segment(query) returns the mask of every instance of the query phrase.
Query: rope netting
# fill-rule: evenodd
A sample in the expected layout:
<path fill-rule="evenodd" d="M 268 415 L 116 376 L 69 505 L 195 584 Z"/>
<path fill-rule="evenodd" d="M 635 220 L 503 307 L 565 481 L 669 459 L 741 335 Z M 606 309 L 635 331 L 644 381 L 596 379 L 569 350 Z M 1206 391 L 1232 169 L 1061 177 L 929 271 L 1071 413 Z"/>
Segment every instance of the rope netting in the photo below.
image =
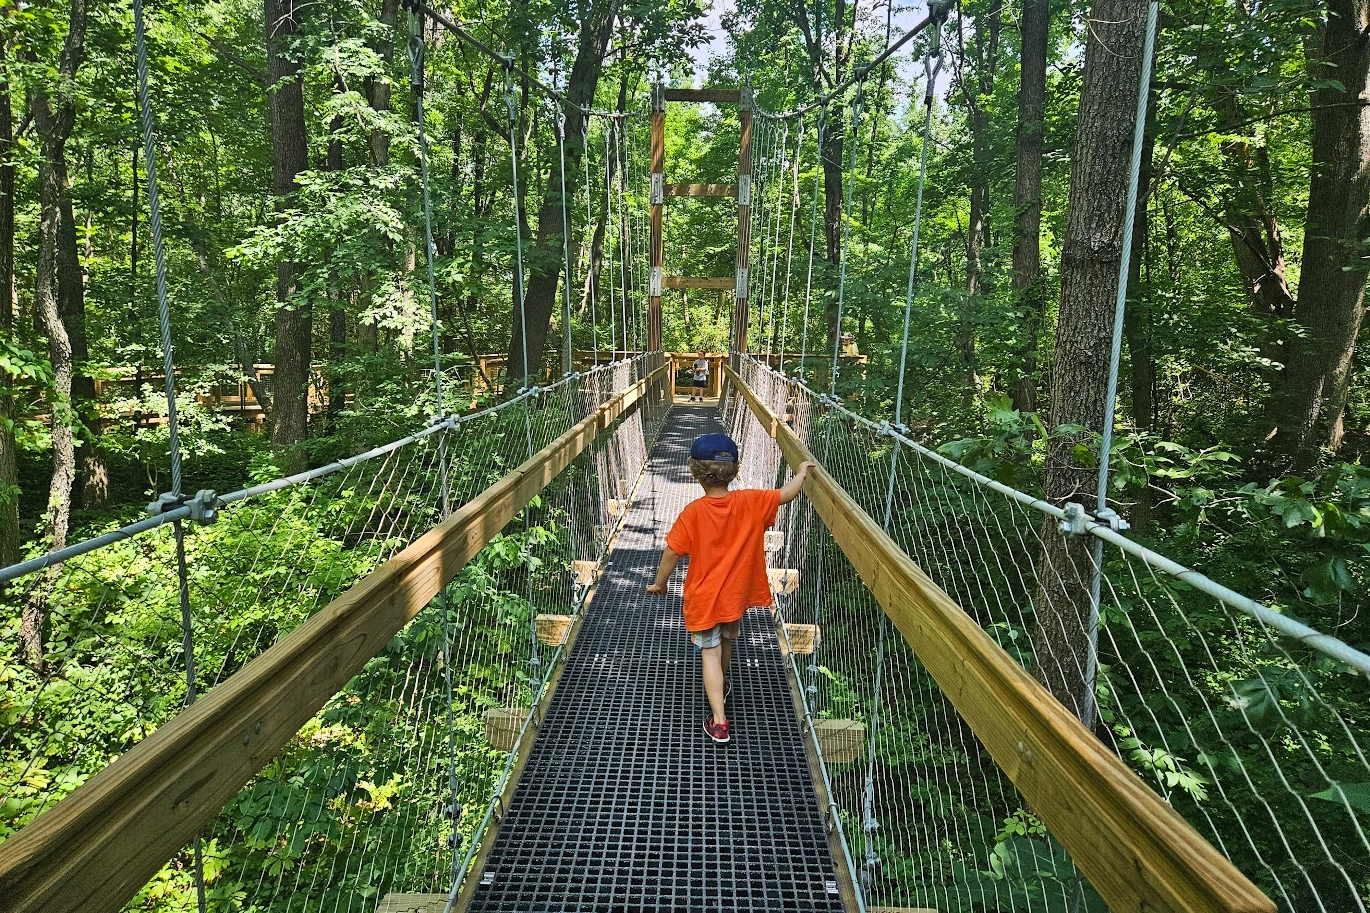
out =
<path fill-rule="evenodd" d="M 1 839 L 16 832 L 183 709 L 187 696 L 183 643 L 193 643 L 196 692 L 203 696 L 444 518 L 444 475 L 451 511 L 460 507 L 661 363 L 659 354 L 610 363 L 474 414 L 462 415 L 349 461 L 222 497 L 217 523 L 185 526 L 191 618 L 188 638 L 182 628 L 173 536 L 168 525 L 105 546 L 9 587 L 3 609 L 8 618 L 40 587 L 50 600 L 51 648 L 44 670 L 11 664 L 0 739 Z M 302 909 L 327 894 L 362 892 L 419 878 L 442 858 L 441 891 L 451 884 L 453 823 L 435 824 L 455 787 L 468 809 L 455 826 L 465 836 L 476 829 L 505 756 L 484 745 L 484 710 L 530 707 L 551 667 L 550 649 L 539 647 L 536 613 L 571 614 L 587 589 L 575 583 L 572 561 L 599 561 L 616 518 L 607 508 L 637 477 L 664 414 L 664 398 L 656 392 L 576 461 L 353 681 L 227 809 L 205 838 L 206 883 L 211 901 L 300 895 L 273 908 Z M 189 876 L 178 858 L 145 891 L 157 896 Z M 457 740 L 455 782 L 449 784 L 450 739 Z M 445 795 L 417 820 L 415 809 L 437 794 Z M 441 839 L 417 839 L 426 826 Z M 449 721 L 446 688 L 454 688 Z"/>
<path fill-rule="evenodd" d="M 1043 556 L 1050 542 L 1062 539 L 1060 510 L 992 482 L 751 359 L 741 361 L 741 377 L 788 424 L 838 482 L 984 631 L 1031 674 L 1047 666 L 1073 666 L 1081 677 L 1097 661 L 1095 734 L 1283 910 L 1364 911 L 1370 904 L 1370 815 L 1356 790 L 1370 779 L 1370 718 L 1364 697 L 1366 673 L 1271 625 L 1277 616 L 1220 587 L 1200 588 L 1204 578 L 1097 526 L 1090 531 L 1104 540 L 1096 658 L 1072 630 L 1049 630 L 1055 607 L 1088 596 L 1092 566 L 1087 547 L 1078 574 L 1063 575 Z M 867 906 L 1038 910 L 1105 909 L 1096 894 L 1080 879 L 1068 855 L 999 768 L 871 596 L 807 500 L 781 511 L 784 540 L 771 565 L 799 572 L 796 592 L 777 598 L 795 676 L 803 688 L 808 726 L 829 737 L 825 769 Z M 743 449 L 744 485 L 774 486 L 783 474 L 777 446 L 734 388 L 723 406 Z"/>

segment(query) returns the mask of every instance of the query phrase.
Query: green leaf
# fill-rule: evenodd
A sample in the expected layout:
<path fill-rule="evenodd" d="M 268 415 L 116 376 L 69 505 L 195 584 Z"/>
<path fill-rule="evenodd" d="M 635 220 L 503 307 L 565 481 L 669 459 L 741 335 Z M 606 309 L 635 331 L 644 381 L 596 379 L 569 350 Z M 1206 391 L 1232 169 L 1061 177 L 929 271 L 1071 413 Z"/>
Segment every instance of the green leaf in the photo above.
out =
<path fill-rule="evenodd" d="M 1346 783 L 1340 783 L 1334 782 L 1330 788 L 1322 792 L 1311 794 L 1310 798 L 1347 805 L 1356 810 L 1366 813 L 1370 813 L 1370 782 Z"/>

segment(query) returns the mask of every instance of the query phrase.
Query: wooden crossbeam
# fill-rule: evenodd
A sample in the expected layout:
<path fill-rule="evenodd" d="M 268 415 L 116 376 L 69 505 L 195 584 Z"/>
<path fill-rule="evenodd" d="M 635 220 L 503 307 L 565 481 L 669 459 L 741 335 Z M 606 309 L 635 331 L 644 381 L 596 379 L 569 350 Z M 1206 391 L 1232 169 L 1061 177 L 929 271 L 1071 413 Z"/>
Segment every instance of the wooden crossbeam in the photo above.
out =
<path fill-rule="evenodd" d="M 1021 666 L 920 569 L 871 516 L 820 466 L 811 472 L 803 489 L 841 550 L 944 693 L 1036 815 L 1043 820 L 1111 910 L 1201 913 L 1275 913 L 1275 905 Z M 793 430 L 784 424 L 729 365 L 723 370 L 793 468 L 815 458 Z"/>
<path fill-rule="evenodd" d="M 700 289 L 723 290 L 731 291 L 734 287 L 735 281 L 734 277 L 702 277 L 668 276 L 663 278 L 663 288 L 672 289 Z"/>
<path fill-rule="evenodd" d="M 664 94 L 665 101 L 712 103 L 739 103 L 741 99 L 741 92 L 737 89 L 709 89 L 665 89 Z"/>
<path fill-rule="evenodd" d="M 726 184 L 666 184 L 664 188 L 666 197 L 691 197 L 736 198 L 738 194 L 738 185 Z"/>
<path fill-rule="evenodd" d="M 106 767 L 57 805 L 0 845 L 0 913 L 116 913 L 246 785 L 333 696 L 495 536 L 605 430 L 670 378 L 663 366 L 613 398 L 353 586 L 197 702 Z"/>

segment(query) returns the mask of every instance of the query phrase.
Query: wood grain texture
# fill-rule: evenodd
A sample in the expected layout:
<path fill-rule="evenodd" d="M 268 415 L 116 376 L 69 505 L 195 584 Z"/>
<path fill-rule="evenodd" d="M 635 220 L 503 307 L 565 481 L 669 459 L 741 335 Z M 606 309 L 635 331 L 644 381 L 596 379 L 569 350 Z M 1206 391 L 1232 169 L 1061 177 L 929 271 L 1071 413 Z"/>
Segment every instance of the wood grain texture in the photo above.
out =
<path fill-rule="evenodd" d="M 668 89 L 664 90 L 664 100 L 670 102 L 703 102 L 719 104 L 738 103 L 741 98 L 741 90 L 733 89 Z"/>
<path fill-rule="evenodd" d="M 1233 911 L 1273 913 L 1275 905 L 1010 657 L 907 556 L 821 465 L 811 472 L 803 490 L 859 575 L 947 696 L 1033 810 L 1045 822 L 1114 913 L 1129 911 Z M 769 429 L 791 467 L 815 458 L 795 434 L 774 415 L 731 367 L 724 367 L 730 382 L 742 393 L 755 417 Z"/>
<path fill-rule="evenodd" d="M 351 588 L 241 670 L 125 754 L 0 847 L 0 911 L 115 913 L 231 799 L 440 589 L 607 427 L 639 405 L 651 386 L 669 379 L 664 366 L 612 399 Z"/>

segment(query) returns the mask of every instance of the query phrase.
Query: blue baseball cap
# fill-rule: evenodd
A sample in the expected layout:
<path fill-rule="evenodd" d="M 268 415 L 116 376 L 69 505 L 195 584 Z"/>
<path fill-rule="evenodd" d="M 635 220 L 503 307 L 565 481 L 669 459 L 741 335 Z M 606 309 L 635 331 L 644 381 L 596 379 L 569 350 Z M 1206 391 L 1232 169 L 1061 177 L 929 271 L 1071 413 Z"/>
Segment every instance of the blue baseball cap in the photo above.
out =
<path fill-rule="evenodd" d="M 737 462 L 739 457 L 738 446 L 728 435 L 715 433 L 704 435 L 696 439 L 691 446 L 690 455 L 692 459 L 714 461 Z"/>

